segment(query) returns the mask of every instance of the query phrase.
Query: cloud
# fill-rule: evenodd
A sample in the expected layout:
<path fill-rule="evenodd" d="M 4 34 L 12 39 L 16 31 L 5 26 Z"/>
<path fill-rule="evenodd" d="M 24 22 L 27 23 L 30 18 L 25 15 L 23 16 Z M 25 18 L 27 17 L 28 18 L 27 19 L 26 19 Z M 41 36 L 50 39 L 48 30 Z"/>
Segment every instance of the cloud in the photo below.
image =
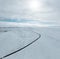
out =
<path fill-rule="evenodd" d="M 47 21 L 50 22 L 50 21 L 57 21 L 58 20 L 60 22 L 60 16 L 59 15 L 60 15 L 60 3 L 59 4 L 60 0 L 35 0 L 35 1 L 38 1 L 40 4 L 39 10 L 36 11 L 32 11 L 31 9 L 29 9 L 29 1 L 31 1 L 31 0 L 0 0 L 0 17 L 12 18 L 11 19 L 14 19 L 15 18 L 15 19 L 28 19 L 28 20 L 31 19 L 31 20 L 39 20 L 39 21 L 45 21 L 45 20 Z M 34 0 L 33 1 L 34 1 Z"/>

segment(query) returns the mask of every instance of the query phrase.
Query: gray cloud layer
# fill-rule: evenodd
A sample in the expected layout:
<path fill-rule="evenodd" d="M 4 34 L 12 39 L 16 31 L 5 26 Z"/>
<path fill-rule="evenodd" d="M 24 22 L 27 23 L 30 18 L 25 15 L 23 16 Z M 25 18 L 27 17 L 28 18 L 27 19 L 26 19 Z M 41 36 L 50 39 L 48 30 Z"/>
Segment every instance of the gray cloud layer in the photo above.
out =
<path fill-rule="evenodd" d="M 35 0 L 37 1 L 41 4 L 42 2 L 42 6 L 40 8 L 39 6 L 39 11 L 31 11 L 29 8 L 28 3 L 29 1 L 33 1 L 31 0 L 0 0 L 0 17 L 14 18 L 21 19 L 21 18 L 26 19 L 38 20 L 42 21 L 46 20 L 47 21 L 54 21 L 60 22 L 60 0 Z M 57 20 L 58 20 L 59 21 L 57 21 Z M 28 2 L 27 2 L 27 1 L 28 1 Z"/>

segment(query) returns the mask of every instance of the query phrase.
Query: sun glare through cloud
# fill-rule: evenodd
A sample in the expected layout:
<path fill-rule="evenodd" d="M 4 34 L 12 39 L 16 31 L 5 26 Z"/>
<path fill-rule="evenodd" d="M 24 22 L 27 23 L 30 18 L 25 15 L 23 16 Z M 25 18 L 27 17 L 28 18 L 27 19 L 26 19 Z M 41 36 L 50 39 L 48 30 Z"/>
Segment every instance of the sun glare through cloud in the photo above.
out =
<path fill-rule="evenodd" d="M 39 2 L 39 0 L 32 0 L 28 1 L 28 8 L 32 11 L 34 12 L 35 10 L 35 12 L 40 10 L 42 7 L 42 3 Z"/>

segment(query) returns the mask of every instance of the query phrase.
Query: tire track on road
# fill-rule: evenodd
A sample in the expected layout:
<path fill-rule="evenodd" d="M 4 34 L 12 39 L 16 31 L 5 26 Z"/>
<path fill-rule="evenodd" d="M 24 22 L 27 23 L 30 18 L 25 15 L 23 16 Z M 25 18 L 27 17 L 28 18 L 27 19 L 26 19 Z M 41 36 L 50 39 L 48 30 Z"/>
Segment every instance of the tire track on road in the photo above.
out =
<path fill-rule="evenodd" d="M 30 43 L 23 47 L 17 50 L 6 55 L 0 58 L 0 59 L 4 59 L 5 58 L 18 52 L 24 49 L 32 44 L 38 40 L 41 36 L 42 35 L 38 33 L 33 31 L 34 33 L 38 34 L 38 37 Z"/>

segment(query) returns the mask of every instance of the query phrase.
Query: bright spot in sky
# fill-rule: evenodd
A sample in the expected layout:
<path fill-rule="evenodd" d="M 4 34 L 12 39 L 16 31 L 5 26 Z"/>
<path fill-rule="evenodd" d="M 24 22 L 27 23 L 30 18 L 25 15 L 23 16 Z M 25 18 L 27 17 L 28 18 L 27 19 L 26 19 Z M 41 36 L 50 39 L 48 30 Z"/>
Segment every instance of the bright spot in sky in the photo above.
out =
<path fill-rule="evenodd" d="M 38 11 L 39 9 L 40 7 L 41 9 L 42 4 L 37 0 L 30 0 L 29 2 L 28 0 L 29 8 L 31 11 Z"/>

